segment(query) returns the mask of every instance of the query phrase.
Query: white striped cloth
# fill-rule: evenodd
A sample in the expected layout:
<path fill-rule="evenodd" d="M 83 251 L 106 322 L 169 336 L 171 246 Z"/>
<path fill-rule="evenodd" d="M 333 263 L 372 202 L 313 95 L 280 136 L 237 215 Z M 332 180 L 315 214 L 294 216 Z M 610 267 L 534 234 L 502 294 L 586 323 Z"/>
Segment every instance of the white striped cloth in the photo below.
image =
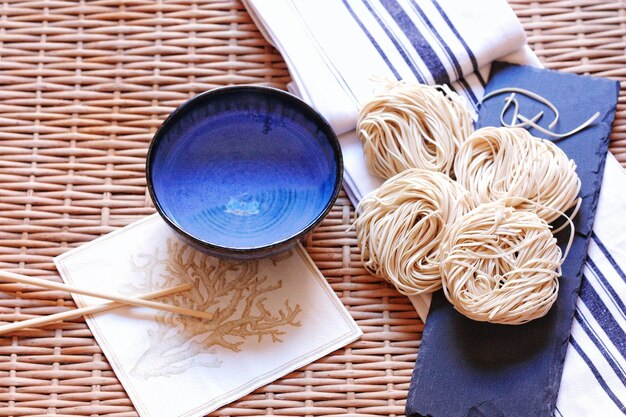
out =
<path fill-rule="evenodd" d="M 606 163 L 603 182 L 586 263 L 584 267 L 582 283 L 578 300 L 557 403 L 556 416 L 596 416 L 609 417 L 626 415 L 626 232 L 626 218 L 626 199 L 623 192 L 626 188 L 626 173 L 615 158 L 609 153 Z"/>
<path fill-rule="evenodd" d="M 372 76 L 414 80 L 426 83 L 448 83 L 474 107 L 482 96 L 490 63 L 496 59 L 522 64 L 540 66 L 539 61 L 526 45 L 523 28 L 505 0 L 245 0 L 248 10 L 268 40 L 282 53 L 294 81 L 290 89 L 312 105 L 326 117 L 339 135 L 344 157 L 346 190 L 355 205 L 366 194 L 380 185 L 381 180 L 367 173 L 360 142 L 355 133 L 356 120 L 360 106 L 372 96 L 375 85 Z M 557 403 L 556 415 L 565 417 L 626 416 L 626 233 L 626 216 L 615 216 L 614 212 L 626 213 L 626 199 L 621 196 L 626 188 L 626 175 L 615 159 L 609 155 L 590 248 Z M 420 316 L 425 320 L 430 297 L 410 297 Z"/>
<path fill-rule="evenodd" d="M 375 86 L 372 76 L 414 80 L 428 84 L 441 83 L 450 84 L 474 106 L 482 94 L 490 63 L 523 47 L 525 43 L 524 30 L 505 1 L 479 0 L 468 7 L 465 0 L 429 1 L 377 0 L 252 0 L 247 2 L 252 16 L 272 42 L 282 52 L 296 86 L 298 94 L 324 115 L 339 135 L 355 128 L 358 111 L 371 97 Z"/>

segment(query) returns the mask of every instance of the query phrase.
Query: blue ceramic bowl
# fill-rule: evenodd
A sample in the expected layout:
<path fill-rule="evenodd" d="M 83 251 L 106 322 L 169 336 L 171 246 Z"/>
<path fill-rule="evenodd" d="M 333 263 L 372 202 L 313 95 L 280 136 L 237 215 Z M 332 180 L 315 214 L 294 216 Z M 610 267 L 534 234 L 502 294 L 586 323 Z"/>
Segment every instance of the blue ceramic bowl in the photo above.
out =
<path fill-rule="evenodd" d="M 216 89 L 198 95 L 184 103 L 169 116 L 154 136 L 149 149 L 146 168 L 148 188 L 157 210 L 169 225 L 196 248 L 215 256 L 248 259 L 269 255 L 287 249 L 319 223 L 331 208 L 339 192 L 342 178 L 342 158 L 338 141 L 330 126 L 319 113 L 293 95 L 273 88 L 253 86 L 235 86 Z"/>

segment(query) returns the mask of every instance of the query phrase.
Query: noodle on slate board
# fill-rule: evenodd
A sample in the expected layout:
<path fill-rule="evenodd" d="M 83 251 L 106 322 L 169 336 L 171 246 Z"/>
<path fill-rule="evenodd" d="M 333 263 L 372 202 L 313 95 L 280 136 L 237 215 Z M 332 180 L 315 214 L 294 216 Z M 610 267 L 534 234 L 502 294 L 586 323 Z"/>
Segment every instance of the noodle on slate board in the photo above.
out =
<path fill-rule="evenodd" d="M 444 85 L 440 86 L 431 86 L 410 82 L 393 82 L 387 81 L 382 90 L 360 111 L 357 130 L 362 143 L 366 161 L 369 171 L 383 178 L 388 178 L 409 168 L 420 168 L 450 174 L 453 166 L 454 155 L 461 144 L 473 131 L 472 117 L 464 99 Z"/>
<path fill-rule="evenodd" d="M 355 224 L 357 237 L 366 269 L 372 273 L 394 284 L 404 294 L 415 294 L 432 292 L 442 287 L 439 271 L 439 249 L 445 228 L 457 221 L 464 214 L 473 208 L 473 203 L 466 190 L 447 176 L 437 172 L 419 169 L 409 169 L 389 179 L 378 189 L 364 198 L 358 206 Z"/>
<path fill-rule="evenodd" d="M 535 212 L 539 217 L 550 223 L 559 218 L 561 214 L 571 207 L 577 204 L 581 183 L 576 172 L 576 165 L 563 151 L 550 141 L 534 137 L 527 131 L 521 128 L 505 128 L 485 127 L 474 132 L 461 147 L 456 155 L 454 167 L 458 182 L 470 191 L 477 204 L 505 199 L 506 204 L 518 209 Z"/>
<path fill-rule="evenodd" d="M 561 259 L 561 251 L 547 223 L 532 212 L 515 210 L 500 202 L 481 204 L 450 226 L 442 243 L 441 275 L 445 295 L 458 311 L 473 320 L 504 324 L 522 324 L 545 315 L 556 300 L 558 293 Z"/>

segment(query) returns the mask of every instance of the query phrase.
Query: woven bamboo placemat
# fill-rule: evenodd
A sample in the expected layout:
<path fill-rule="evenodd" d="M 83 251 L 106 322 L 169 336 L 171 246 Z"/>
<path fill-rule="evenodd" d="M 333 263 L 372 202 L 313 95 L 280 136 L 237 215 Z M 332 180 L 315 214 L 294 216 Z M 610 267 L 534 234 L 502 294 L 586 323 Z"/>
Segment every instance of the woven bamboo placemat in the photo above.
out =
<path fill-rule="evenodd" d="M 132 0 L 73 1 L 52 0 L 46 1 L 7 1 L 0 3 L 0 268 L 58 281 L 52 257 L 154 212 L 145 190 L 144 159 L 149 141 L 165 115 L 193 94 L 224 84 L 257 83 L 284 88 L 290 77 L 281 58 L 262 38 L 238 0 L 178 1 Z M 361 340 L 214 413 L 221 415 L 401 415 L 423 327 L 407 299 L 362 270 L 353 234 L 345 232 L 354 211 L 343 194 L 326 220 L 309 239 L 306 248 L 365 333 Z M 134 409 L 84 322 L 77 320 L 0 338 L 0 416 L 50 415 L 136 416 Z M 528 32 L 530 43 L 549 68 L 626 79 L 626 9 L 623 1 L 511 1 Z M 69 294 L 10 284 L 0 284 L 0 321 L 14 321 L 73 308 Z M 626 166 L 626 91 L 622 89 L 611 149 Z"/>

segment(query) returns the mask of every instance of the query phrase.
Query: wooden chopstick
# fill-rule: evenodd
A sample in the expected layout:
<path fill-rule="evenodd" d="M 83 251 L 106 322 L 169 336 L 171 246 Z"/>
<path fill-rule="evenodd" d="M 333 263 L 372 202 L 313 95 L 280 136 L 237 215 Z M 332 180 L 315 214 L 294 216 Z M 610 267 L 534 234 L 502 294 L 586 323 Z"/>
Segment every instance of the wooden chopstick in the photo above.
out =
<path fill-rule="evenodd" d="M 49 315 L 16 322 L 0 326 L 0 335 L 9 333 L 26 328 L 32 328 L 55 322 L 71 319 L 82 316 L 111 310 L 123 307 L 127 307 L 127 305 L 116 301 L 110 301 L 105 303 L 75 309 Z M 193 286 L 189 283 L 137 296 L 137 298 L 145 300 L 158 298 L 190 290 Z"/>
<path fill-rule="evenodd" d="M 213 316 L 209 313 L 157 302 L 130 297 L 117 294 L 106 293 L 77 287 L 70 285 L 46 280 L 37 278 L 28 277 L 23 275 L 5 271 L 0 271 L 0 278 L 4 278 L 10 281 L 19 283 L 32 285 L 53 290 L 57 290 L 84 295 L 110 300 L 133 306 L 150 308 L 158 310 L 210 320 Z"/>

